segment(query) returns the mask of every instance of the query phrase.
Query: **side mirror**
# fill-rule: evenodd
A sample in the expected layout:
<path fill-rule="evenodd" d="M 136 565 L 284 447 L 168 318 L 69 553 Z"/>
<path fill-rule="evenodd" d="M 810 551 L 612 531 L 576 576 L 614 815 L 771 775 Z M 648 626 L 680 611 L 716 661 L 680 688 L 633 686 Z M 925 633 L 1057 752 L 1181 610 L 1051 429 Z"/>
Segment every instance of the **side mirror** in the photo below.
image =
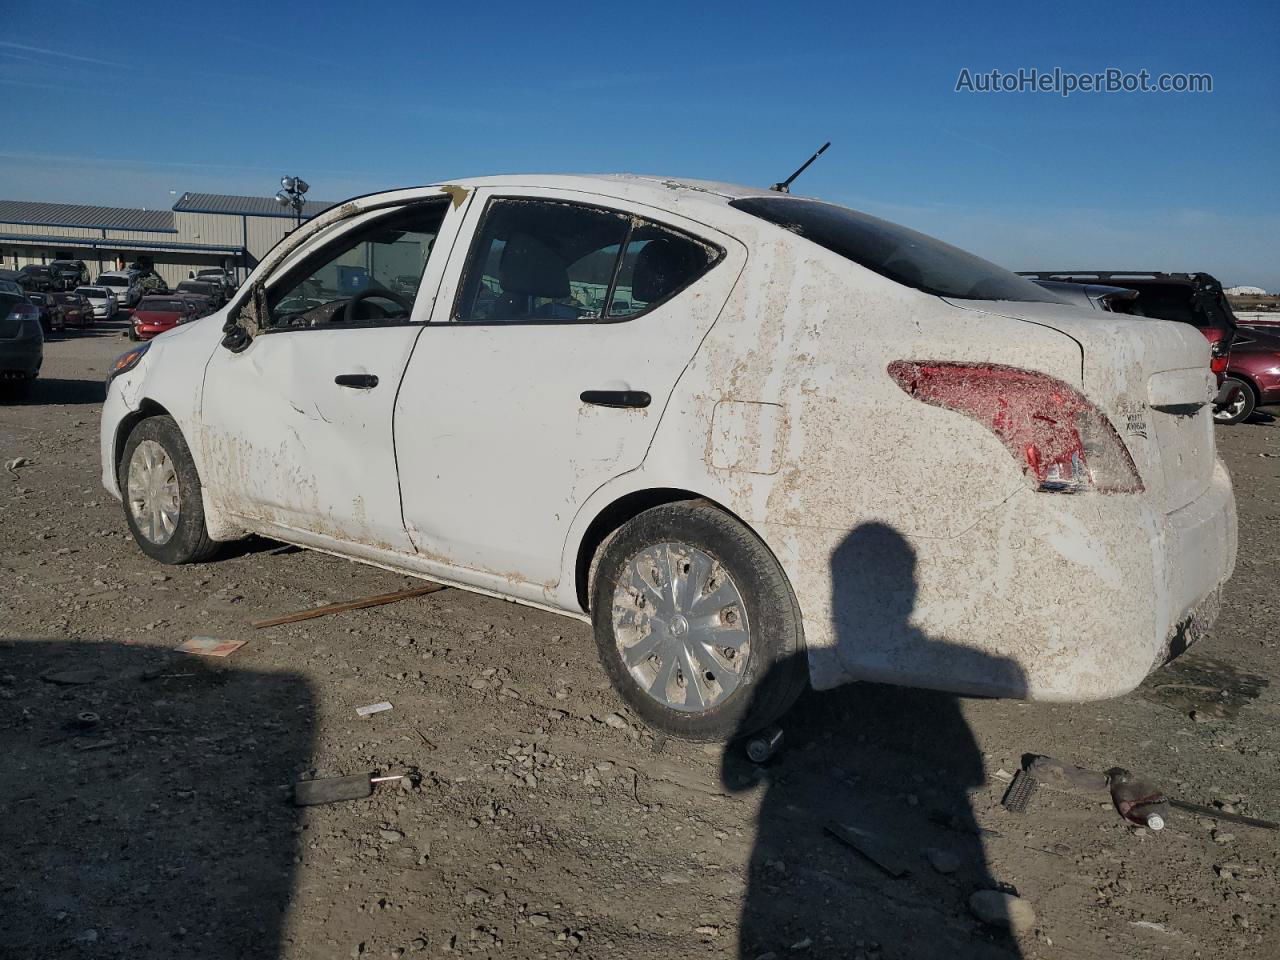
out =
<path fill-rule="evenodd" d="M 190 280 L 194 280 L 196 275 L 194 271 L 192 270 L 193 271 L 189 271 L 188 278 Z"/>

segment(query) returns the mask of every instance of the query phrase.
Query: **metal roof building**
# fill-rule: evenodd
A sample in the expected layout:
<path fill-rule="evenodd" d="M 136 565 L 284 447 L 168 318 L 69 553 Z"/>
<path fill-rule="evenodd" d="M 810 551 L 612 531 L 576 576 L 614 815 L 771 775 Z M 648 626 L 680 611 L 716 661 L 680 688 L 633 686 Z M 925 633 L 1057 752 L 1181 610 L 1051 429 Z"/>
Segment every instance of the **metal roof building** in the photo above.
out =
<path fill-rule="evenodd" d="M 219 265 L 234 270 L 241 281 L 271 247 L 293 228 L 295 216 L 271 198 L 187 192 L 168 211 L 0 199 L 0 266 L 13 269 L 58 259 L 83 259 L 92 275 L 139 261 L 152 265 L 171 286 L 187 278 L 190 270 Z M 321 201 L 307 201 L 302 217 L 309 218 L 332 205 Z"/>

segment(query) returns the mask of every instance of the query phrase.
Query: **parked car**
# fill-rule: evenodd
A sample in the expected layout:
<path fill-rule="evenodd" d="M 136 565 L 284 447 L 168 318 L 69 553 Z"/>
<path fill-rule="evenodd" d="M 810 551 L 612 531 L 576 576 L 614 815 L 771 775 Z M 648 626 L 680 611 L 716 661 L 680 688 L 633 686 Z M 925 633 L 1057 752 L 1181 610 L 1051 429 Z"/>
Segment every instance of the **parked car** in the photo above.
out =
<path fill-rule="evenodd" d="M 119 309 L 130 309 L 135 306 L 141 297 L 141 293 L 137 281 L 137 274 L 131 271 L 112 271 L 99 274 L 95 286 L 110 288 L 115 295 Z"/>
<path fill-rule="evenodd" d="M 21 290 L 21 274 L 18 270 L 0 269 L 0 290 L 4 290 L 8 293 L 13 291 L 6 287 L 3 284 L 11 284 Z"/>
<path fill-rule="evenodd" d="M 1140 294 L 1129 313 L 1185 323 L 1195 326 L 1211 343 L 1225 338 L 1229 340 L 1238 325 L 1221 285 L 1212 275 L 1203 272 L 1189 273 L 1095 271 L 1033 271 L 1020 274 L 1041 280 L 1086 284 L 1103 284 L 1136 290 Z"/>
<path fill-rule="evenodd" d="M 208 282 L 217 284 L 228 299 L 238 287 L 231 274 L 223 268 L 205 268 L 196 271 L 190 279 L 202 282 Z"/>
<path fill-rule="evenodd" d="M 19 284 L 27 291 L 45 292 L 54 289 L 55 280 L 52 272 L 47 265 L 26 265 L 19 270 Z"/>
<path fill-rule="evenodd" d="M 214 309 L 219 309 L 228 301 L 220 284 L 212 282 L 192 280 L 179 282 L 175 292 L 182 294 L 193 294 L 204 297 L 212 304 Z"/>
<path fill-rule="evenodd" d="M 150 296 L 143 298 L 134 310 L 131 319 L 130 338 L 134 340 L 148 340 L 160 333 L 197 318 L 200 314 L 199 309 L 192 299 L 180 297 Z"/>
<path fill-rule="evenodd" d="M 54 288 L 59 291 L 69 291 L 89 282 L 89 272 L 84 260 L 55 260 L 48 264 L 54 279 Z"/>
<path fill-rule="evenodd" d="M 215 313 L 217 308 L 210 296 L 184 291 L 178 288 L 171 296 L 188 301 L 192 306 L 196 319 Z"/>
<path fill-rule="evenodd" d="M 26 295 L 29 302 L 35 306 L 39 312 L 39 319 L 46 336 L 53 331 L 65 331 L 65 319 L 63 309 L 55 294 L 37 292 L 33 292 Z"/>
<path fill-rule="evenodd" d="M 86 297 L 77 292 L 53 293 L 55 300 L 59 303 L 62 312 L 64 327 L 73 326 L 82 330 L 92 325 L 94 318 L 93 306 Z"/>
<path fill-rule="evenodd" d="M 1236 553 L 1235 505 L 1228 473 L 1214 452 L 1207 342 L 1192 328 L 1079 309 L 1024 278 L 921 234 L 839 206 L 753 188 L 643 177 L 492 177 L 357 198 L 310 219 L 270 251 L 224 311 L 135 347 L 113 363 L 101 427 L 102 475 L 141 550 L 164 564 L 205 560 L 221 542 L 253 532 L 592 621 L 604 670 L 638 717 L 675 736 L 718 740 L 774 721 L 804 689 L 863 679 L 1036 700 L 1085 700 L 1120 695 L 1188 646 L 1212 618 Z M 570 295 L 612 257 L 611 291 L 590 306 Z M 423 263 L 417 294 L 393 290 L 409 259 Z"/>
<path fill-rule="evenodd" d="M 24 393 L 38 376 L 42 365 L 44 338 L 37 307 L 27 300 L 26 296 L 0 291 L 0 388 L 7 388 L 7 392 Z"/>
<path fill-rule="evenodd" d="M 1233 341 L 1226 371 L 1226 383 L 1239 389 L 1231 402 L 1214 414 L 1218 423 L 1233 424 L 1248 419 L 1258 407 L 1280 403 L 1280 332 L 1271 332 L 1262 328 L 1242 328 L 1238 330 Z"/>
<path fill-rule="evenodd" d="M 103 319 L 108 320 L 113 319 L 118 311 L 118 302 L 112 288 L 104 286 L 83 286 L 76 289 L 75 294 L 85 298 L 91 307 L 93 320 Z"/>
<path fill-rule="evenodd" d="M 5 292 L 21 296 L 26 294 L 24 288 L 14 281 L 0 277 L 0 292 Z"/>

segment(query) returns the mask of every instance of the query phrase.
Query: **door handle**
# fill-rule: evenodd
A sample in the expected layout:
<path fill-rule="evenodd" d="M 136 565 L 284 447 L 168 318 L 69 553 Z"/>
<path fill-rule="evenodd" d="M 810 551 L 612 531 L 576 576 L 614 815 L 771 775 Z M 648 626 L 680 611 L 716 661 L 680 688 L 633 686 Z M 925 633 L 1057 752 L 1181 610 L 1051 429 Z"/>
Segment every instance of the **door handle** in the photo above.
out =
<path fill-rule="evenodd" d="M 379 382 L 379 378 L 375 375 L 369 374 L 344 374 L 335 376 L 334 383 L 340 386 L 361 389 L 371 389 L 377 386 Z"/>
<path fill-rule="evenodd" d="M 580 400 L 588 404 L 616 408 L 647 408 L 651 401 L 650 394 L 642 391 L 624 390 L 589 390 L 580 393 Z"/>

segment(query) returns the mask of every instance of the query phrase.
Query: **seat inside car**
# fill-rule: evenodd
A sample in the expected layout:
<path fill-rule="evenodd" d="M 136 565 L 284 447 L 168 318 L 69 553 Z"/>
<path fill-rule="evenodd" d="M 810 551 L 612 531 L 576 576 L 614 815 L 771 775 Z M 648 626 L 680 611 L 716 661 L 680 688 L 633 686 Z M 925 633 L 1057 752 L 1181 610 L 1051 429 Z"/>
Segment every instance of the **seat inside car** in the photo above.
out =
<path fill-rule="evenodd" d="M 499 265 L 499 277 L 502 293 L 494 302 L 489 313 L 490 318 L 496 320 L 559 319 L 576 319 L 579 311 L 565 304 L 551 303 L 535 306 L 535 299 L 560 299 L 570 297 L 570 287 L 567 267 L 559 255 L 547 243 L 528 233 L 515 233 L 506 241 Z"/>
<path fill-rule="evenodd" d="M 691 261 L 691 252 L 697 249 L 690 244 L 681 244 L 667 237 L 658 237 L 648 242 L 640 251 L 636 258 L 633 274 L 632 298 L 642 304 L 651 304 L 664 299 L 674 293 L 685 280 L 696 273 L 697 267 Z"/>

